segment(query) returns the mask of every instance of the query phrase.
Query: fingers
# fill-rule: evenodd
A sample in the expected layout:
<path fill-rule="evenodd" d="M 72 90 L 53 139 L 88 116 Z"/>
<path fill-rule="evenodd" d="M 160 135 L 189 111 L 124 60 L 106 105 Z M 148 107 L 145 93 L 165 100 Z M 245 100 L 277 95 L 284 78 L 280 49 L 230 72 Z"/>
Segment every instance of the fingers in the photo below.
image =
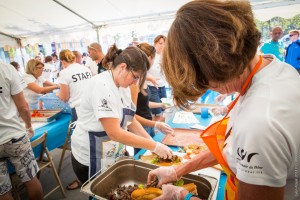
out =
<path fill-rule="evenodd" d="M 153 170 L 149 172 L 147 180 L 147 184 L 149 184 L 153 181 L 154 181 L 156 176 Z"/>

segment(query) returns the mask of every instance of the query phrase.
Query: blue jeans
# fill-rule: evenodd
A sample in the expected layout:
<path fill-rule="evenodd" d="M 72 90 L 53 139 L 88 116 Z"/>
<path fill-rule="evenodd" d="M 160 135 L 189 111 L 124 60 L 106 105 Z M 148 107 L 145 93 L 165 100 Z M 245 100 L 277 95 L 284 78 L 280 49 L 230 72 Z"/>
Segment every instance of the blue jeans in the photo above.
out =
<path fill-rule="evenodd" d="M 165 86 L 157 88 L 153 86 L 148 86 L 149 88 L 150 93 L 149 96 L 149 101 L 154 102 L 161 103 L 161 98 L 165 98 L 167 97 L 166 93 L 166 89 Z M 160 116 L 163 111 L 163 109 L 161 108 L 152 108 L 151 110 L 152 114 L 156 116 Z"/>

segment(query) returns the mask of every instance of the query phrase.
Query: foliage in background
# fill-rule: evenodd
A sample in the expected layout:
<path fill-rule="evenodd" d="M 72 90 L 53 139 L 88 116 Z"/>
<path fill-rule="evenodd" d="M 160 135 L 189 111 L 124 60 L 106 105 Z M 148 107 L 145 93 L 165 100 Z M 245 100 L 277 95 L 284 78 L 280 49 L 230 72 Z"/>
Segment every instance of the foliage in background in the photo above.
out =
<path fill-rule="evenodd" d="M 270 39 L 270 33 L 273 27 L 280 26 L 284 32 L 284 34 L 282 35 L 288 34 L 290 30 L 296 29 L 299 30 L 300 28 L 300 14 L 294 17 L 289 19 L 285 19 L 280 17 L 275 17 L 270 20 L 264 22 L 262 21 L 256 20 L 256 24 L 259 30 L 261 31 L 262 35 L 262 41 L 266 41 L 266 40 Z"/>

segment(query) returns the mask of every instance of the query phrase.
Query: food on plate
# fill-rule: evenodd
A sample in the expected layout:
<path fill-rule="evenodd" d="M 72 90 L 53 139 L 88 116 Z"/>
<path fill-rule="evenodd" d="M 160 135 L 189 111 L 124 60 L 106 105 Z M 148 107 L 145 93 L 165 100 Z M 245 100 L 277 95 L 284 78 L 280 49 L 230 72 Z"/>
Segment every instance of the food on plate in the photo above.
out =
<path fill-rule="evenodd" d="M 155 198 L 161 195 L 162 194 L 162 190 L 158 188 L 150 187 L 149 188 L 141 189 L 137 189 L 132 192 L 131 196 L 132 200 L 150 200 Z M 181 186 L 179 186 L 184 188 L 190 192 L 196 195 L 198 195 L 197 190 L 197 188 L 195 184 L 193 183 L 188 183 L 190 184 L 186 184 Z"/>
<path fill-rule="evenodd" d="M 32 115 L 31 113 L 31 117 L 43 117 L 46 115 L 42 113 L 41 113 L 37 110 L 33 110 Z"/>
<path fill-rule="evenodd" d="M 169 158 L 165 159 L 161 158 L 158 156 L 154 154 L 151 155 L 141 156 L 140 159 L 145 162 L 147 163 L 154 164 L 161 166 L 166 166 L 177 165 L 181 163 L 182 159 L 182 157 L 175 155 L 170 159 Z"/>
<path fill-rule="evenodd" d="M 203 144 L 193 144 L 184 146 L 184 149 L 186 153 L 187 154 L 182 157 L 185 159 L 191 159 L 196 156 L 201 152 L 207 150 L 208 148 L 205 143 L 201 143 Z"/>

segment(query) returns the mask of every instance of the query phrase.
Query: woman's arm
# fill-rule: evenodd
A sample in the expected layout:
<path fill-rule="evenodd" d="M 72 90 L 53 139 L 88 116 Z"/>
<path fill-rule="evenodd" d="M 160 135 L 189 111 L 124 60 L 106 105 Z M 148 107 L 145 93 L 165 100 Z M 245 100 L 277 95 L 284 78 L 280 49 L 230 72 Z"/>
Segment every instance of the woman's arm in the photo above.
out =
<path fill-rule="evenodd" d="M 42 84 L 45 86 L 57 86 L 57 84 L 55 84 L 47 80 Z"/>
<path fill-rule="evenodd" d="M 27 86 L 27 88 L 39 94 L 45 94 L 50 92 L 54 90 L 54 89 L 58 89 L 59 88 L 58 85 L 44 87 L 40 87 L 38 84 L 34 83 L 29 83 Z"/>
<path fill-rule="evenodd" d="M 128 130 L 129 128 L 130 132 L 135 133 L 135 134 L 145 138 L 151 139 L 152 140 L 151 136 L 147 133 L 140 123 L 135 119 L 137 118 L 134 118 L 132 122 L 128 127 Z"/>
<path fill-rule="evenodd" d="M 166 107 L 166 105 L 165 107 L 163 103 L 151 102 L 149 100 L 149 107 L 152 108 L 164 108 L 165 110 Z"/>
<path fill-rule="evenodd" d="M 248 184 L 244 182 L 240 181 L 239 180 L 238 191 L 238 199 L 249 200 L 263 200 L 267 199 L 278 200 L 283 200 L 284 198 L 284 187 L 273 187 L 256 185 Z"/>
<path fill-rule="evenodd" d="M 135 117 L 136 119 L 141 125 L 149 127 L 154 127 L 155 125 L 155 121 L 149 120 L 136 114 Z"/>
<path fill-rule="evenodd" d="M 110 139 L 121 143 L 127 145 L 138 148 L 144 148 L 151 151 L 155 150 L 156 142 L 149 138 L 152 138 L 147 134 L 143 128 L 144 127 L 139 127 L 143 130 L 141 132 L 145 134 L 141 134 L 137 135 L 121 128 L 120 125 L 119 119 L 115 118 L 103 118 L 99 119 L 99 121 L 102 125 L 106 132 L 110 138 Z M 133 128 L 135 129 L 133 130 L 139 130 L 137 129 Z M 146 137 L 141 137 L 143 135 Z"/>
<path fill-rule="evenodd" d="M 65 102 L 67 102 L 69 100 L 70 96 L 69 86 L 65 84 L 60 84 L 60 91 L 57 96 L 58 96 L 58 98 Z"/>

